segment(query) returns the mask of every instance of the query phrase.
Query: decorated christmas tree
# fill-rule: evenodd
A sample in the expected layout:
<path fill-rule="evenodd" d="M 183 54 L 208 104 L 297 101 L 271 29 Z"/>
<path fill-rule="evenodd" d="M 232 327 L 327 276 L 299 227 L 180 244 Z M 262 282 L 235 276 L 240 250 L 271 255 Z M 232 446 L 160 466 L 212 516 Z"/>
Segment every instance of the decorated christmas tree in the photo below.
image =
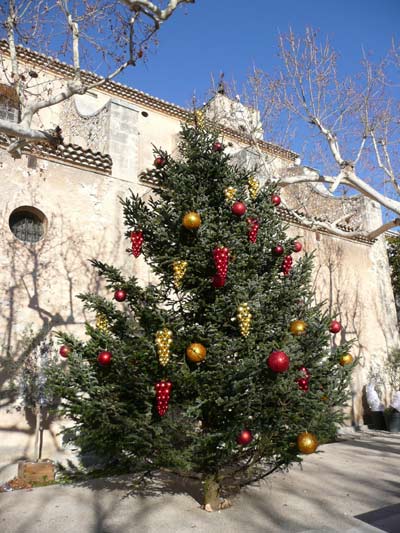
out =
<path fill-rule="evenodd" d="M 309 283 L 313 258 L 298 253 L 303 248 L 300 241 L 288 238 L 278 212 L 280 200 L 275 184 L 261 187 L 255 176 L 234 164 L 216 134 L 198 126 L 182 126 L 179 154 L 175 159 L 160 149 L 154 162 L 159 182 L 148 204 L 134 194 L 122 202 L 132 261 L 142 253 L 158 282 L 143 288 L 134 277 L 126 278 L 119 269 L 96 260 L 92 263 L 106 282 L 110 296 L 82 295 L 85 307 L 97 315 L 96 325 L 87 324 L 85 342 L 64 333 L 60 353 L 67 361 L 51 372 L 52 387 L 62 400 L 60 413 L 75 422 L 64 435 L 83 450 L 127 469 L 148 471 L 167 468 L 181 474 L 194 474 L 204 482 L 204 502 L 208 509 L 219 507 L 221 494 L 285 468 L 317 449 L 318 444 L 332 438 L 343 417 L 352 360 L 346 344 L 333 348 L 332 338 L 342 328 L 314 302 Z"/>

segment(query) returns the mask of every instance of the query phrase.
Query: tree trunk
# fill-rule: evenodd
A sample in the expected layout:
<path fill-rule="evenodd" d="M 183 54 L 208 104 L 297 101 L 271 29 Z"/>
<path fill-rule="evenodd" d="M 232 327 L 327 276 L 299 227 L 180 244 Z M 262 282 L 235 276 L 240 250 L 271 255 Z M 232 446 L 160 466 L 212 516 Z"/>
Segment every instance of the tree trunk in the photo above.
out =
<path fill-rule="evenodd" d="M 219 509 L 221 504 L 220 495 L 220 487 L 217 475 L 211 475 L 205 478 L 204 485 L 204 506 L 205 510 L 210 511 L 215 511 Z"/>

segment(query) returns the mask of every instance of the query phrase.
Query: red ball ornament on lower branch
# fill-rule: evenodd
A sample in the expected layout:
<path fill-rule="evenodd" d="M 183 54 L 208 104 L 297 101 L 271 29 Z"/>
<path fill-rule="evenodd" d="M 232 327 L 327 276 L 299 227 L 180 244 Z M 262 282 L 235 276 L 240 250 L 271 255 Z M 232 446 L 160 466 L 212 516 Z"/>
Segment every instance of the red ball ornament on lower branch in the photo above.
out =
<path fill-rule="evenodd" d="M 330 325 L 329 330 L 330 332 L 335 334 L 341 331 L 342 327 L 339 321 L 333 320 Z"/>
<path fill-rule="evenodd" d="M 165 158 L 158 156 L 154 161 L 154 165 L 157 169 L 161 169 L 165 166 L 166 162 Z"/>
<path fill-rule="evenodd" d="M 126 299 L 127 295 L 126 291 L 120 289 L 114 292 L 114 299 L 119 302 L 124 302 Z"/>
<path fill-rule="evenodd" d="M 59 353 L 61 357 L 67 358 L 69 355 L 71 351 L 70 347 L 66 346 L 67 345 L 62 345 L 59 350 Z"/>
<path fill-rule="evenodd" d="M 253 436 L 251 432 L 252 431 L 245 429 L 247 430 L 243 430 L 236 436 L 236 441 L 238 445 L 245 446 L 249 444 L 253 440 Z"/>
<path fill-rule="evenodd" d="M 269 356 L 267 360 L 267 364 L 270 369 L 274 372 L 281 373 L 286 372 L 288 369 L 290 364 L 290 360 L 288 356 L 285 352 L 281 351 L 273 351 Z"/>
<path fill-rule="evenodd" d="M 244 215 L 246 213 L 247 209 L 246 205 L 242 202 L 241 201 L 237 201 L 232 205 L 231 210 L 231 211 L 234 215 L 239 217 Z"/>
<path fill-rule="evenodd" d="M 224 148 L 222 143 L 218 141 L 215 141 L 212 146 L 212 150 L 215 152 L 222 152 L 223 148 Z"/>
<path fill-rule="evenodd" d="M 294 249 L 294 252 L 298 253 L 299 252 L 302 250 L 302 245 L 299 241 L 295 241 L 293 245 Z"/>
<path fill-rule="evenodd" d="M 99 353 L 97 358 L 98 362 L 101 366 L 108 366 L 111 364 L 112 356 L 111 352 L 107 351 L 103 351 Z"/>
<path fill-rule="evenodd" d="M 274 193 L 271 197 L 271 201 L 275 206 L 279 206 L 281 202 L 281 199 L 279 195 L 275 194 Z"/>

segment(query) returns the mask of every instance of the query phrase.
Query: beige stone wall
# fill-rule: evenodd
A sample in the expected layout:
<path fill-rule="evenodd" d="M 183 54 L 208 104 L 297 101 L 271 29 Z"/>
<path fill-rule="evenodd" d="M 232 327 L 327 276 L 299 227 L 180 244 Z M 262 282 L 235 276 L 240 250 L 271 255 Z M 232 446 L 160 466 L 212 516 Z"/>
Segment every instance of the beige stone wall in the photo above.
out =
<path fill-rule="evenodd" d="M 71 328 L 82 334 L 84 320 L 93 320 L 93 316 L 82 311 L 82 303 L 75 297 L 78 293 L 89 291 L 98 292 L 101 287 L 98 276 L 87 260 L 95 258 L 112 263 L 131 273 L 134 268 L 131 257 L 124 252 L 130 243 L 124 237 L 124 229 L 118 196 L 126 196 L 129 183 L 111 177 L 48 161 L 37 159 L 37 169 L 28 168 L 28 159 L 25 155 L 20 161 L 14 161 L 4 151 L 0 153 L 0 176 L 1 182 L 0 209 L 1 215 L 0 248 L 0 298 L 1 302 L 0 325 L 3 358 L 10 350 L 16 360 L 22 361 L 25 347 L 20 344 L 27 334 L 31 337 L 45 335 L 49 329 Z M 21 417 L 6 413 L 8 398 L 3 398 L 0 413 L 0 446 L 4 455 L 18 456 L 29 451 L 32 444 L 32 433 L 27 432 L 26 421 Z M 45 214 L 48 222 L 46 236 L 36 244 L 27 244 L 16 239 L 9 228 L 8 221 L 13 210 L 21 206 L 33 206 Z M 3 369 L 0 386 L 3 391 L 6 374 Z"/>

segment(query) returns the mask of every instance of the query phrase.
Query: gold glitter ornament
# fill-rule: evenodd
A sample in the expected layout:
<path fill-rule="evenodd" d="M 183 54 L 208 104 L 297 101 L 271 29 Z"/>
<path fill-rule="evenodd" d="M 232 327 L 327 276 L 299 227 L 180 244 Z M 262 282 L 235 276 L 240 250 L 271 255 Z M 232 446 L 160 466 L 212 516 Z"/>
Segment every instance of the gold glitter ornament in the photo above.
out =
<path fill-rule="evenodd" d="M 200 110 L 196 110 L 195 113 L 195 121 L 197 125 L 198 128 L 203 129 L 204 129 L 205 125 L 205 120 L 204 113 Z"/>
<path fill-rule="evenodd" d="M 239 322 L 240 331 L 242 336 L 246 337 L 249 335 L 252 316 L 248 303 L 243 303 L 238 306 L 237 311 L 237 318 Z"/>
<path fill-rule="evenodd" d="M 96 328 L 100 331 L 104 332 L 108 332 L 109 330 L 109 322 L 107 316 L 102 313 L 98 312 L 96 315 Z"/>
<path fill-rule="evenodd" d="M 181 286 L 181 282 L 186 273 L 188 262 L 184 260 L 173 261 L 174 282 L 175 287 L 178 288 Z"/>
<path fill-rule="evenodd" d="M 160 364 L 164 366 L 168 363 L 170 356 L 170 346 L 172 343 L 172 331 L 165 327 L 161 330 L 157 331 L 155 341 Z"/>
<path fill-rule="evenodd" d="M 260 184 L 258 179 L 253 176 L 250 176 L 248 180 L 248 184 L 250 196 L 253 200 L 257 197 L 260 188 Z"/>
<path fill-rule="evenodd" d="M 226 202 L 229 203 L 233 202 L 235 200 L 236 192 L 237 194 L 237 189 L 233 187 L 228 187 L 224 189 L 224 193 Z"/>

